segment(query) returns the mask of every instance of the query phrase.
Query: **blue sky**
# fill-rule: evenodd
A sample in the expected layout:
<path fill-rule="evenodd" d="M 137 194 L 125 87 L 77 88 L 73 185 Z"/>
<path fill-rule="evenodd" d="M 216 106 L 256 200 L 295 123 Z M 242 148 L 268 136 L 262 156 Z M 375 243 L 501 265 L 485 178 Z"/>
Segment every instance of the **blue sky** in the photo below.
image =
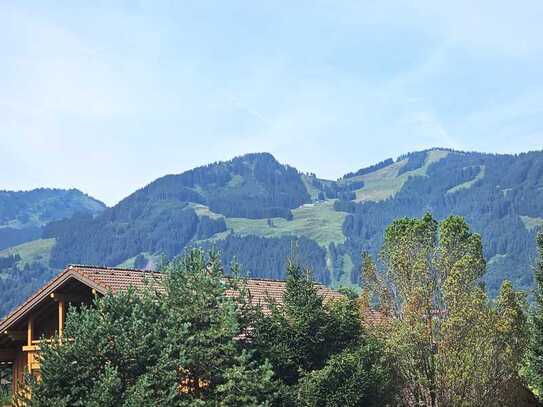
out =
<path fill-rule="evenodd" d="M 41 186 L 76 187 L 111 205 L 159 176 L 249 152 L 268 151 L 284 162 L 331 179 L 388 157 L 433 146 L 492 152 L 512 153 L 543 148 L 543 1 L 387 1 L 184 1 L 170 1 L 0 2 L 0 188 L 21 190 Z"/>

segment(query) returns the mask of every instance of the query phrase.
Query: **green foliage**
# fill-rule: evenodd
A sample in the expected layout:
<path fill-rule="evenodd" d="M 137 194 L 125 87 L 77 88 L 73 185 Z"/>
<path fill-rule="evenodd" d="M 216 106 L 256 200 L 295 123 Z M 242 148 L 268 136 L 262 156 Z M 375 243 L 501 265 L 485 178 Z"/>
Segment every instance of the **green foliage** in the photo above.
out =
<path fill-rule="evenodd" d="M 326 202 L 307 205 L 292 210 L 293 219 L 289 221 L 281 218 L 273 218 L 271 227 L 266 219 L 229 218 L 226 222 L 228 227 L 232 229 L 234 233 L 242 235 L 254 235 L 266 237 L 301 236 L 314 240 L 319 244 L 326 246 L 330 243 L 340 244 L 344 242 L 345 237 L 342 231 L 342 226 L 346 213 L 335 211 L 333 207 L 333 202 Z"/>
<path fill-rule="evenodd" d="M 0 318 L 1 318 L 43 285 L 45 281 L 53 277 L 55 272 L 38 261 L 27 263 L 18 262 L 0 270 Z"/>
<path fill-rule="evenodd" d="M 11 374 L 11 369 L 7 366 L 0 365 L 0 406 L 10 405 L 12 397 L 11 392 L 11 383 L 12 379 Z"/>
<path fill-rule="evenodd" d="M 41 382 L 32 384 L 32 406 L 68 405 L 73 406 L 145 406 L 248 405 L 270 405 L 280 394 L 280 387 L 276 384 L 270 364 L 253 362 L 250 351 L 243 351 L 240 339 L 247 329 L 240 311 L 245 298 L 244 289 L 236 279 L 224 281 L 222 267 L 217 256 L 206 257 L 200 250 L 192 250 L 186 257 L 176 260 L 166 267 L 165 291 L 156 291 L 152 282 L 141 292 L 130 291 L 97 299 L 93 306 L 69 311 L 64 337 L 42 348 Z M 225 296 L 226 289 L 237 290 L 240 294 L 237 299 Z M 236 394 L 227 394 L 234 386 L 238 389 Z"/>
<path fill-rule="evenodd" d="M 193 204 L 205 204 L 210 211 L 230 217 L 261 219 L 278 217 L 292 220 L 291 210 L 310 200 L 300 175 L 294 168 L 280 164 L 269 154 L 249 154 L 229 161 L 217 163 L 194 169 L 178 175 L 169 175 L 156 180 L 144 188 L 137 191 L 97 217 L 75 217 L 68 221 L 62 221 L 46 225 L 44 236 L 57 238 L 57 243 L 52 252 L 52 266 L 59 267 L 72 263 L 116 265 L 143 252 L 163 253 L 170 259 L 179 254 L 192 241 L 206 239 L 227 229 L 224 218 L 214 218 L 207 216 L 197 216 Z"/>
<path fill-rule="evenodd" d="M 252 324 L 251 339 L 253 345 L 261 358 L 270 360 L 277 375 L 289 386 L 297 383 L 302 372 L 321 368 L 329 356 L 342 350 L 347 346 L 357 343 L 361 334 L 360 326 L 355 309 L 352 302 L 341 302 L 329 308 L 325 306 L 323 298 L 318 293 L 308 274 L 298 265 L 291 262 L 288 268 L 288 276 L 282 306 L 272 303 L 268 315 L 261 310 L 256 315 Z"/>
<path fill-rule="evenodd" d="M 313 371 L 302 378 L 299 389 L 298 397 L 300 406 L 306 406 L 317 407 L 321 406 L 338 407 L 353 407 L 357 406 L 378 407 L 386 405 L 395 395 L 395 390 L 391 385 L 392 381 L 391 372 L 387 365 L 389 362 L 383 352 L 382 347 L 372 341 L 353 350 L 348 349 L 331 357 L 322 369 Z"/>
<path fill-rule="evenodd" d="M 265 238 L 257 236 L 246 236 L 230 235 L 224 239 L 212 242 L 204 242 L 199 245 L 208 249 L 213 248 L 221 252 L 223 261 L 227 264 L 235 260 L 243 265 L 243 270 L 253 277 L 258 277 L 278 279 L 284 279 L 289 257 L 294 253 L 298 258 L 307 259 L 307 264 L 313 270 L 315 279 L 328 285 L 331 280 L 326 261 L 326 251 L 312 240 L 302 237 L 284 236 L 280 238 Z"/>
<path fill-rule="evenodd" d="M 55 243 L 55 239 L 39 239 L 23 243 L 0 251 L 0 257 L 13 256 L 19 256 L 18 263 L 23 266 L 35 262 L 39 262 L 44 265 L 48 265 L 50 258 L 50 253 Z"/>
<path fill-rule="evenodd" d="M 70 263 L 102 264 L 112 266 L 122 264 L 133 265 L 133 260 L 142 253 L 149 259 L 164 255 L 169 260 L 194 244 L 209 247 L 216 243 L 229 259 L 237 256 L 242 267 L 253 276 L 278 278 L 284 275 L 284 260 L 293 238 L 307 238 L 301 261 L 311 265 L 318 280 L 336 287 L 360 284 L 361 252 L 368 252 L 376 258 L 382 245 L 386 226 L 399 217 L 421 217 L 429 208 L 437 219 L 444 219 L 450 214 L 462 215 L 481 236 L 488 270 L 482 278 L 491 297 L 496 298 L 503 279 L 509 279 L 516 289 L 529 289 L 533 284 L 530 261 L 535 255 L 534 237 L 540 228 L 543 209 L 543 190 L 540 185 L 543 174 L 543 152 L 514 155 L 499 155 L 457 152 L 440 148 L 409 154 L 348 175 L 337 181 L 319 179 L 315 174 L 300 174 L 295 169 L 279 164 L 270 154 L 252 154 L 194 169 L 181 174 L 162 177 L 97 216 L 75 216 L 72 220 L 49 221 L 43 229 L 13 229 L 23 224 L 34 224 L 34 217 L 0 225 L 0 234 L 10 235 L 10 244 L 40 237 L 57 238 L 46 276 Z M 1 298 L 13 298 L 16 305 L 29 291 L 19 297 L 11 286 L 8 291 L 0 291 Z M 45 281 L 45 275 L 36 275 L 28 284 L 34 288 Z M 302 205 L 317 199 L 323 200 L 317 205 Z M 11 285 L 22 288 L 22 281 Z M 24 232 L 28 237 L 14 236 Z M 55 210 L 61 201 L 56 199 Z M 257 252 L 258 256 L 245 256 Z M 72 207 L 68 198 L 66 206 Z"/>
<path fill-rule="evenodd" d="M 394 365 L 404 385 L 404 404 L 430 406 L 447 405 L 494 406 L 516 406 L 517 399 L 524 389 L 518 373 L 526 346 L 526 324 L 524 295 L 515 292 L 509 282 L 504 282 L 495 304 L 489 301 L 480 283 L 485 267 L 481 238 L 470 231 L 469 227 L 461 217 L 452 216 L 439 223 L 427 214 L 419 219 L 404 218 L 393 222 L 387 229 L 381 254 L 384 270 L 380 274 L 368 256 L 364 257 L 363 275 L 369 292 L 364 297 L 377 299 L 381 312 L 389 318 L 388 323 L 378 324 L 372 332 L 385 343 L 395 360 Z"/>
<path fill-rule="evenodd" d="M 47 279 L 51 278 L 55 272 L 48 267 L 49 259 L 49 254 L 54 244 L 54 239 L 38 239 L 33 241 L 24 243 L 4 250 L 0 250 L 0 299 L 0 319 L 27 298 L 44 283 Z"/>
<path fill-rule="evenodd" d="M 381 349 L 377 343 L 367 343 L 359 320 L 356 298 L 350 297 L 326 303 L 318 293 L 307 272 L 295 263 L 290 263 L 282 305 L 272 303 L 268 313 L 257 312 L 251 325 L 251 346 L 255 348 L 257 359 L 270 361 L 276 374 L 290 390 L 291 394 L 296 395 L 298 405 L 327 405 L 331 406 L 354 405 L 362 401 L 371 405 L 377 405 L 386 398 L 394 395 L 390 371 L 383 359 Z M 342 368 L 340 376 L 335 376 L 336 370 Z M 338 387 L 338 383 L 344 381 L 349 376 L 349 380 Z M 342 404 L 343 400 L 352 404 Z"/>
<path fill-rule="evenodd" d="M 539 249 L 539 258 L 534 271 L 536 283 L 535 292 L 535 296 L 536 304 L 530 320 L 530 325 L 531 331 L 529 349 L 527 357 L 526 375 L 530 385 L 538 396 L 543 400 L 543 233 L 539 233 L 537 240 L 537 244 Z"/>
<path fill-rule="evenodd" d="M 351 178 L 364 175 L 378 171 L 378 170 L 389 166 L 393 164 L 394 162 L 393 158 L 389 158 L 387 159 L 382 161 L 374 165 L 367 167 L 361 169 L 355 172 L 346 174 L 343 177 L 344 179 Z"/>
<path fill-rule="evenodd" d="M 217 398 L 219 406 L 227 406 L 231 407 L 244 406 L 261 406 L 284 405 L 289 403 L 288 394 L 288 390 L 277 381 L 274 375 L 271 364 L 267 361 L 259 364 L 251 359 L 249 352 L 243 351 L 236 361 L 237 363 L 225 371 L 224 378 L 224 383 L 219 385 L 217 389 Z"/>
<path fill-rule="evenodd" d="M 398 163 L 361 177 L 366 183 L 358 198 L 363 200 L 364 191 L 377 194 L 386 192 L 401 178 L 405 178 L 393 197 L 377 202 L 354 202 L 337 200 L 335 204 L 336 209 L 351 213 L 345 220 L 343 229 L 347 239 L 339 250 L 350 255 L 355 263 L 355 270 L 360 270 L 361 264 L 360 253 L 366 251 L 376 257 L 383 243 L 383 233 L 387 225 L 399 217 L 421 217 L 429 207 L 436 219 L 444 219 L 451 214 L 463 216 L 473 229 L 482 236 L 484 256 L 489 260 L 488 272 L 483 277 L 487 289 L 492 297 L 496 296 L 504 279 L 511 280 L 515 288 L 529 289 L 533 284 L 530 260 L 535 254 L 534 240 L 537 230 L 532 223 L 528 229 L 523 220 L 540 218 L 543 211 L 543 190 L 540 186 L 543 173 L 543 152 L 534 152 L 517 155 L 498 155 L 445 151 L 446 156 L 417 170 L 398 175 L 393 169 Z M 354 273 L 353 282 L 359 281 L 359 273 Z M 428 152 L 428 157 L 438 150 Z M 422 176 L 411 176 L 415 173 Z"/>
<path fill-rule="evenodd" d="M 402 175 L 404 173 L 416 170 L 420 168 L 424 165 L 428 155 L 432 153 L 432 151 L 419 151 L 421 152 L 416 152 L 405 155 L 407 156 L 398 157 L 398 161 L 407 158 L 407 162 L 399 169 L 398 175 Z"/>
<path fill-rule="evenodd" d="M 58 240 L 51 253 L 51 266 L 61 268 L 70 263 L 117 265 L 125 260 L 142 252 L 158 253 L 163 252 L 169 258 L 179 254 L 195 235 L 198 228 L 199 219 L 195 212 L 187 203 L 165 200 L 142 200 L 136 205 L 129 206 L 130 201 L 123 201 L 116 207 L 107 210 L 101 215 L 95 218 L 88 216 L 80 216 L 65 220 L 51 223 L 45 226 L 44 237 L 54 237 Z"/>
<path fill-rule="evenodd" d="M 5 258 L 11 256 L 21 256 L 15 264 L 0 264 L 0 318 L 28 297 L 56 272 L 49 265 L 49 255 L 55 243 L 55 239 L 41 239 L 43 228 L 48 223 L 71 217 L 75 214 L 83 213 L 93 216 L 101 212 L 106 208 L 104 204 L 75 189 L 67 190 L 42 188 L 29 191 L 0 191 L 0 258 Z"/>

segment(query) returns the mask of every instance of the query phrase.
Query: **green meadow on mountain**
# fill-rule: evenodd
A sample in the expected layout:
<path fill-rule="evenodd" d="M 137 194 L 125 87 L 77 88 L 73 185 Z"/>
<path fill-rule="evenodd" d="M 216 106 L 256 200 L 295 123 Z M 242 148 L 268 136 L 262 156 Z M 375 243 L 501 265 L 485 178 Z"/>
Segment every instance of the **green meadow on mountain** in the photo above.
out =
<path fill-rule="evenodd" d="M 167 175 L 136 191 L 111 208 L 77 191 L 39 190 L 28 192 L 0 192 L 0 298 L 5 299 L 0 306 L 0 314 L 4 314 L 55 272 L 70 263 L 149 268 L 155 268 L 193 246 L 219 249 L 225 262 L 238 261 L 243 271 L 254 277 L 284 278 L 287 257 L 292 255 L 311 268 L 316 279 L 333 287 L 356 286 L 360 283 L 361 253 L 367 251 L 376 256 L 383 242 L 383 232 L 387 224 L 400 217 L 419 217 L 430 211 L 437 220 L 460 214 L 483 239 L 488 271 L 485 276 L 486 288 L 494 296 L 503 279 L 510 279 L 517 288 L 528 289 L 532 287 L 531 265 L 536 255 L 535 236 L 543 226 L 543 151 L 514 155 L 500 155 L 434 149 L 407 154 L 348 174 L 337 180 L 324 180 L 311 173 L 301 173 L 294 168 L 280 163 L 268 153 L 251 154 L 197 168 L 177 175 Z"/>
<path fill-rule="evenodd" d="M 9 247 L 40 237 L 44 226 L 50 222 L 70 217 L 79 213 L 95 215 L 107 207 L 101 202 L 75 189 L 68 190 L 40 188 L 30 191 L 0 191 L 0 250 Z"/>

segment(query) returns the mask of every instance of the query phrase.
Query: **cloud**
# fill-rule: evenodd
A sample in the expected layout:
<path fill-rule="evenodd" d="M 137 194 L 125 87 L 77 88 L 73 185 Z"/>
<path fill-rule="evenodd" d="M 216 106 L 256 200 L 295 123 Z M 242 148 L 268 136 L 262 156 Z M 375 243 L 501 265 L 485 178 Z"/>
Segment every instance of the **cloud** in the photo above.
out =
<path fill-rule="evenodd" d="M 136 6 L 116 6 L 107 2 L 79 5 L 1 3 L 0 14 L 0 152 L 5 159 L 0 187 L 17 189 L 51 185 L 78 187 L 112 204 L 156 177 L 252 151 L 269 151 L 285 162 L 334 179 L 347 172 L 408 151 L 440 145 L 456 148 L 504 151 L 532 148 L 543 129 L 540 119 L 543 102 L 541 77 L 543 54 L 542 2 L 446 2 L 390 0 L 371 2 L 323 0 L 293 3 L 199 2 L 138 2 Z"/>

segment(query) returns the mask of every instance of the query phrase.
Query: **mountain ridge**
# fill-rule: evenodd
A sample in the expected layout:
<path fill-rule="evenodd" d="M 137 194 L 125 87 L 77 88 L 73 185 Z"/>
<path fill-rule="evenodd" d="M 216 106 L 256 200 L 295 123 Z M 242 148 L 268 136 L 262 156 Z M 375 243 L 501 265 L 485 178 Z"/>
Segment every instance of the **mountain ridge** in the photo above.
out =
<path fill-rule="evenodd" d="M 357 285 L 360 278 L 360 254 L 365 250 L 377 255 L 384 229 L 393 219 L 404 216 L 420 216 L 428 210 L 440 219 L 451 214 L 462 215 L 483 238 L 489 271 L 485 280 L 489 291 L 494 294 L 503 279 L 510 278 L 517 288 L 530 289 L 532 282 L 529 266 L 535 254 L 534 237 L 543 224 L 543 151 L 512 154 L 465 152 L 440 147 L 408 153 L 344 175 L 336 180 L 320 179 L 313 173 L 303 173 L 291 166 L 279 163 L 270 153 L 252 153 L 198 167 L 178 174 L 168 174 L 135 191 L 117 204 L 96 214 L 77 214 L 47 223 L 40 237 L 51 247 L 41 264 L 48 270 L 59 269 L 70 263 L 121 265 L 142 268 L 152 268 L 184 251 L 187 247 L 198 246 L 220 250 L 226 262 L 238 259 L 243 269 L 253 277 L 282 278 L 287 257 L 293 254 L 312 268 L 317 280 L 336 287 Z M 0 278 L 0 297 L 3 291 Z"/>
<path fill-rule="evenodd" d="M 18 191 L 0 190 L 0 249 L 23 243 L 39 236 L 43 227 L 50 222 L 71 217 L 77 213 L 84 213 L 97 214 L 106 208 L 104 203 L 74 188 L 70 189 L 50 188 L 37 188 L 32 190 Z"/>

